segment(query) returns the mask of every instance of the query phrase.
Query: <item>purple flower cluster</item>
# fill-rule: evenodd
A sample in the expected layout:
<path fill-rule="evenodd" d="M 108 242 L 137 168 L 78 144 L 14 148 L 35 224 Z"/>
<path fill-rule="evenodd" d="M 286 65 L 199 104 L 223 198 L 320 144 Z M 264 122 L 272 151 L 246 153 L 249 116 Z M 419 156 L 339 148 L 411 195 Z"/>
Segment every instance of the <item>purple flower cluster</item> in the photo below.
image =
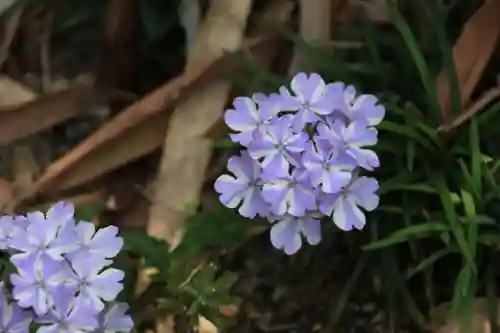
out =
<path fill-rule="evenodd" d="M 10 254 L 10 260 L 16 269 L 7 283 L 2 283 L 0 287 L 0 304 L 2 316 L 0 316 L 0 332 L 29 333 L 31 324 L 37 324 L 37 333 L 131 332 L 133 325 L 131 317 L 127 314 L 128 305 L 113 302 L 123 287 L 124 271 L 108 267 L 123 245 L 123 240 L 117 236 L 118 230 L 114 225 L 97 230 L 92 223 L 83 221 L 77 222 L 74 217 L 75 211 L 73 204 L 61 202 L 51 207 L 47 213 L 35 212 L 29 213 L 24 216 L 0 216 L 0 249 Z M 5 288 L 9 283 L 11 288 Z M 11 294 L 6 292 L 11 289 Z"/>
<path fill-rule="evenodd" d="M 373 211 L 379 204 L 378 183 L 374 178 L 360 176 L 360 170 L 372 171 L 379 166 L 379 159 L 371 147 L 377 143 L 378 133 L 375 127 L 385 117 L 385 108 L 378 104 L 378 99 L 372 95 L 357 95 L 354 87 L 339 82 L 326 84 L 320 75 L 300 73 L 292 79 L 290 90 L 282 86 L 277 93 L 269 95 L 255 94 L 252 98 L 240 97 L 235 99 L 234 108 L 225 111 L 225 122 L 235 133 L 230 135 L 233 142 L 238 143 L 244 147 L 239 156 L 234 156 L 229 159 L 227 168 L 232 175 L 221 175 L 214 184 L 224 206 L 237 209 L 241 215 L 248 218 L 259 216 L 265 217 L 272 223 L 271 240 L 274 246 L 288 254 L 293 254 L 301 248 L 303 236 L 309 244 L 315 245 L 321 241 L 321 228 L 320 219 L 325 216 L 331 217 L 336 225 L 342 230 L 362 229 L 365 224 L 365 215 L 360 207 L 367 211 Z"/>

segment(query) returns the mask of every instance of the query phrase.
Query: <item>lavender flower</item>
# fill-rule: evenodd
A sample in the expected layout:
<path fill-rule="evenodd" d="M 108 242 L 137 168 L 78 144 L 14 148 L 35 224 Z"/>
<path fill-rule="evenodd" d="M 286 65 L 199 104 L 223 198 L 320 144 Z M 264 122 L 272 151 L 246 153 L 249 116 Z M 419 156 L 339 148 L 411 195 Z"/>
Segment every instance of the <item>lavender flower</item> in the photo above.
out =
<path fill-rule="evenodd" d="M 303 169 L 294 169 L 291 174 L 282 175 L 264 183 L 262 191 L 262 195 L 265 201 L 271 205 L 271 212 L 276 215 L 280 215 L 289 214 L 293 216 L 304 216 L 307 211 L 315 207 L 315 200 L 312 187 L 309 181 L 307 172 Z"/>
<path fill-rule="evenodd" d="M 363 228 L 366 222 L 366 218 L 364 213 L 359 207 L 363 208 L 367 211 L 372 211 L 379 205 L 379 198 L 376 192 L 379 188 L 378 183 L 374 178 L 362 177 L 354 179 L 348 186 L 339 193 L 335 194 L 323 194 L 320 200 L 320 211 L 327 216 L 331 216 L 333 211 L 333 221 L 341 230 L 348 231 L 355 229 L 359 230 Z"/>
<path fill-rule="evenodd" d="M 3 282 L 0 282 L 0 314 L 1 312 L 0 321 L 0 332 L 19 333 L 28 333 L 30 325 L 33 319 L 33 315 L 28 311 L 26 311 L 21 308 L 15 303 L 9 302 L 5 293 L 5 286 Z"/>
<path fill-rule="evenodd" d="M 95 258 L 96 260 L 108 258 L 114 258 L 119 253 L 123 246 L 123 240 L 119 237 L 117 237 L 118 232 L 118 228 L 114 226 L 108 226 L 97 231 L 93 223 L 81 221 L 76 225 L 72 227 L 76 235 L 75 239 L 77 246 L 74 252 L 68 254 L 68 258 L 72 259 L 83 258 L 87 260 L 90 258 Z"/>
<path fill-rule="evenodd" d="M 228 170 L 235 176 L 225 175 L 220 176 L 215 183 L 215 189 L 220 195 L 220 199 L 223 204 L 230 208 L 235 208 L 241 203 L 239 213 L 243 216 L 252 218 L 258 215 L 265 216 L 268 214 L 268 207 L 262 197 L 259 182 L 261 169 L 257 162 L 251 159 L 247 152 L 242 151 L 240 156 L 234 156 L 229 159 L 228 166 Z"/>
<path fill-rule="evenodd" d="M 291 88 L 293 95 L 287 88 L 283 87 L 279 89 L 282 100 L 282 106 L 284 110 L 294 111 L 298 111 L 294 116 L 292 124 L 294 130 L 298 132 L 303 130 L 306 124 L 314 123 L 318 121 L 320 117 L 332 113 L 334 108 L 331 102 L 326 97 L 324 93 L 326 85 L 320 75 L 313 73 L 308 76 L 304 73 L 299 73 L 291 80 Z"/>
<path fill-rule="evenodd" d="M 28 226 L 24 229 L 18 230 L 12 237 L 9 247 L 20 252 L 12 256 L 15 257 L 24 257 L 34 256 L 37 258 L 47 256 L 55 260 L 63 260 L 62 254 L 75 248 L 74 239 L 71 234 L 64 233 L 64 237 L 60 237 L 59 233 L 67 222 L 67 207 L 62 205 L 57 206 L 53 206 L 46 217 L 40 212 L 27 213 L 26 217 L 28 221 Z M 50 218 L 56 216 L 54 220 Z"/>
<path fill-rule="evenodd" d="M 38 329 L 37 333 L 83 333 L 91 331 L 97 328 L 98 324 L 97 319 L 91 309 L 74 302 L 74 291 L 65 287 L 60 287 L 54 295 L 54 304 L 46 314 L 37 319 L 37 323 L 44 324 Z"/>
<path fill-rule="evenodd" d="M 7 250 L 10 246 L 13 237 L 27 228 L 28 224 L 28 220 L 24 217 L 20 216 L 16 217 L 6 215 L 0 217 L 0 250 Z"/>
<path fill-rule="evenodd" d="M 385 108 L 381 105 L 377 105 L 378 99 L 373 95 L 361 95 L 352 102 L 351 107 L 345 111 L 346 116 L 352 121 L 362 120 L 367 122 L 369 126 L 375 126 L 379 124 L 383 119 L 385 115 Z"/>
<path fill-rule="evenodd" d="M 75 260 L 70 264 L 75 273 L 69 280 L 69 285 L 77 287 L 78 295 L 75 301 L 76 303 L 93 310 L 99 312 L 103 310 L 105 305 L 104 301 L 108 302 L 114 300 L 119 293 L 123 288 L 122 281 L 124 277 L 123 271 L 112 268 L 106 268 L 112 262 L 102 258 L 93 258 L 92 262 L 80 258 L 79 260 Z"/>
<path fill-rule="evenodd" d="M 98 319 L 99 321 L 98 328 L 92 333 L 107 333 L 124 332 L 128 332 L 132 330 L 133 324 L 132 320 L 128 314 L 128 306 L 123 303 L 114 304 L 107 309 L 101 312 Z"/>
<path fill-rule="evenodd" d="M 319 124 L 317 130 L 318 135 L 314 138 L 318 141 L 327 142 L 333 147 L 351 156 L 357 163 L 361 167 L 367 170 L 373 170 L 380 165 L 379 159 L 375 152 L 364 147 L 376 145 L 377 139 L 377 131 L 373 128 L 368 126 L 367 122 L 359 120 L 347 124 L 340 120 L 336 120 L 329 124 Z"/>
<path fill-rule="evenodd" d="M 342 152 L 340 154 L 330 147 L 319 142 L 315 145 L 311 144 L 303 155 L 302 162 L 309 175 L 311 183 L 314 187 L 321 185 L 322 191 L 326 193 L 337 193 L 351 181 L 352 173 L 356 166 L 356 160 L 349 155 Z"/>
<path fill-rule="evenodd" d="M 297 134 L 293 133 L 290 123 L 293 117 L 289 116 L 285 116 L 276 120 L 270 125 L 266 129 L 265 133 L 261 133 L 256 140 L 251 143 L 248 148 L 248 152 L 253 159 L 260 161 L 262 167 L 266 173 L 278 176 L 287 174 L 291 163 L 297 165 L 299 163 L 295 157 L 298 154 L 304 151 L 308 137 L 306 133 L 302 132 Z"/>
<path fill-rule="evenodd" d="M 121 310 L 122 306 L 112 311 L 105 305 L 114 300 L 123 288 L 122 281 L 125 275 L 122 271 L 108 266 L 123 246 L 123 240 L 117 236 L 118 228 L 111 226 L 97 230 L 90 222 L 76 222 L 74 218 L 74 207 L 70 204 L 61 202 L 52 206 L 46 214 L 36 212 L 12 218 L 4 217 L 0 218 L 0 246 L 11 255 L 10 260 L 17 271 L 10 276 L 14 304 L 8 304 L 1 285 L 0 298 L 3 315 L 0 319 L 0 329 L 6 332 L 28 332 L 31 319 L 42 326 L 37 329 L 37 333 L 64 332 L 79 332 L 86 333 L 104 329 L 103 319 L 106 318 L 106 333 L 110 330 L 129 332 L 132 328 L 132 319 Z"/>
<path fill-rule="evenodd" d="M 320 221 L 307 216 L 301 217 L 297 217 L 289 215 L 286 215 L 272 226 L 270 234 L 272 245 L 279 249 L 283 249 L 286 254 L 290 255 L 295 253 L 302 247 L 302 235 L 310 245 L 317 245 L 321 240 L 321 225 Z"/>
<path fill-rule="evenodd" d="M 239 157 L 232 157 L 228 163 L 228 170 L 235 176 L 223 175 L 215 181 L 215 188 L 225 206 L 239 209 L 240 214 L 251 219 L 259 215 L 268 219 L 273 223 L 271 230 L 271 243 L 289 255 L 301 249 L 303 236 L 309 244 L 317 244 L 321 239 L 321 216 L 328 217 L 342 230 L 362 229 L 366 222 L 363 210 L 372 211 L 379 205 L 378 184 L 375 179 L 357 175 L 363 170 L 372 171 L 381 164 L 374 150 L 368 149 L 378 143 L 378 133 L 375 127 L 385 117 L 385 109 L 373 94 L 357 95 L 355 87 L 339 82 L 326 84 L 318 74 L 299 73 L 292 79 L 290 89 L 281 86 L 278 94 L 265 95 L 256 93 L 252 98 L 235 99 L 235 110 L 226 111 L 226 121 L 229 127 L 242 133 L 230 135 L 233 141 L 242 144 L 246 148 Z"/>
<path fill-rule="evenodd" d="M 54 260 L 48 257 L 44 258 L 43 262 L 36 257 L 32 256 L 27 258 L 11 257 L 12 263 L 16 266 L 18 273 L 12 274 L 10 278 L 13 288 L 13 297 L 21 307 L 26 308 L 32 307 L 37 315 L 41 315 L 46 314 L 53 302 L 52 294 L 53 295 L 57 285 L 64 281 L 65 274 L 64 273 L 63 263 Z"/>
<path fill-rule="evenodd" d="M 272 101 L 277 99 L 268 98 L 264 95 L 259 95 L 254 98 L 260 102 L 258 107 L 253 99 L 242 97 L 236 98 L 233 103 L 235 109 L 228 109 L 225 113 L 224 117 L 227 124 L 230 128 L 241 133 L 231 135 L 232 140 L 246 146 L 253 140 L 256 133 L 279 112 L 279 105 Z"/>

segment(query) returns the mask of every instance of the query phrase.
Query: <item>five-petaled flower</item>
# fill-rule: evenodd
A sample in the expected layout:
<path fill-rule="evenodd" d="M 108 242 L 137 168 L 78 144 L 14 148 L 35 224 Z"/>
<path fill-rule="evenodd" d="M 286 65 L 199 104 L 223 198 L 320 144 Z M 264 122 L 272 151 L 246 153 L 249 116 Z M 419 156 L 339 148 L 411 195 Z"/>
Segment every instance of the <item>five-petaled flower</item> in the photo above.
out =
<path fill-rule="evenodd" d="M 129 332 L 133 325 L 130 316 L 126 313 L 128 308 L 122 304 L 115 308 L 113 303 L 123 288 L 124 272 L 110 266 L 123 246 L 123 240 L 117 235 L 118 229 L 113 226 L 97 229 L 91 222 L 75 221 L 75 209 L 72 204 L 60 202 L 52 206 L 46 214 L 34 212 L 21 216 L 0 218 L 0 248 L 10 254 L 10 261 L 16 270 L 9 276 L 13 303 L 8 303 L 3 292 L 4 284 L 0 286 L 0 298 L 3 316 L 0 321 L 0 329 L 6 332 L 29 333 L 32 323 L 38 324 L 37 333 L 66 332 L 70 333 L 111 332 Z"/>
<path fill-rule="evenodd" d="M 302 245 L 303 237 L 309 244 L 317 244 L 321 238 L 320 229 L 321 217 L 330 217 L 341 230 L 361 229 L 365 224 L 365 216 L 361 208 L 367 211 L 374 210 L 378 205 L 378 184 L 376 179 L 358 176 L 362 170 L 372 171 L 381 165 L 377 154 L 369 148 L 377 145 L 378 135 L 376 127 L 385 117 L 385 109 L 374 95 L 367 94 L 357 95 L 355 87 L 339 82 L 326 84 L 319 74 L 298 73 L 291 81 L 290 89 L 281 86 L 278 94 L 265 95 L 256 93 L 252 98 L 236 98 L 235 109 L 226 111 L 226 122 L 230 128 L 241 133 L 231 134 L 232 141 L 243 145 L 245 149 L 240 156 L 229 158 L 228 169 L 235 176 L 221 175 L 215 183 L 215 189 L 220 195 L 221 202 L 227 207 L 238 208 L 241 215 L 250 218 L 260 215 L 274 223 L 271 229 L 271 243 L 288 254 L 295 253 Z"/>

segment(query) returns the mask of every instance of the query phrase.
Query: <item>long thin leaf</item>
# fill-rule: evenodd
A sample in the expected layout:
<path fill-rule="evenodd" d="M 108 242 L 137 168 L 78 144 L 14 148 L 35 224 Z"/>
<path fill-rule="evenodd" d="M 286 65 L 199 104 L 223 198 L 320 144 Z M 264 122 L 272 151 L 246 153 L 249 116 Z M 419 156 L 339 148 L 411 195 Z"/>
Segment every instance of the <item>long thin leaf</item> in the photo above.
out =
<path fill-rule="evenodd" d="M 394 1 L 386 1 L 390 6 L 393 22 L 403 38 L 414 62 L 419 74 L 423 86 L 426 93 L 429 107 L 436 120 L 439 118 L 440 110 L 437 101 L 435 85 L 432 79 L 424 56 L 420 50 L 417 40 Z"/>
<path fill-rule="evenodd" d="M 451 247 L 447 248 L 445 248 L 435 252 L 431 255 L 423 260 L 416 266 L 407 270 L 404 275 L 406 280 L 410 279 L 417 274 L 421 272 L 422 272 L 442 258 L 443 258 L 448 255 L 457 251 L 455 248 Z"/>
<path fill-rule="evenodd" d="M 461 252 L 473 271 L 477 274 L 477 268 L 474 261 L 474 257 L 466 240 L 463 227 L 458 222 L 458 218 L 455 209 L 454 205 L 451 198 L 450 192 L 447 187 L 443 177 L 442 176 L 433 175 L 434 182 L 442 203 L 444 212 L 449 223 L 454 237 L 461 251 Z"/>
<path fill-rule="evenodd" d="M 361 275 L 366 268 L 368 261 L 368 255 L 360 259 L 357 263 L 351 275 L 343 287 L 341 293 L 335 302 L 333 307 L 329 314 L 327 327 L 323 332 L 332 332 L 334 328 L 337 324 L 341 316 L 350 297 L 354 290 Z"/>
<path fill-rule="evenodd" d="M 433 235 L 451 230 L 449 226 L 443 223 L 439 222 L 427 222 L 422 224 L 411 225 L 403 229 L 397 230 L 391 235 L 387 237 L 370 243 L 361 248 L 366 251 L 384 248 L 393 245 L 406 242 L 411 238 L 416 238 L 418 239 L 430 237 Z"/>

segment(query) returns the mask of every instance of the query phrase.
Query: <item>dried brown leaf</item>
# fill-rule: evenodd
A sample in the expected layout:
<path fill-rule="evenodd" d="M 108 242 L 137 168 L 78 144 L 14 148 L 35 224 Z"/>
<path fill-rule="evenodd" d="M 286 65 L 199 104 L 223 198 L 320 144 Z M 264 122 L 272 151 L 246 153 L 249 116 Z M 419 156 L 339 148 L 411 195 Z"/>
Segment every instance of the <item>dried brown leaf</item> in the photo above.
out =
<path fill-rule="evenodd" d="M 30 102 L 34 100 L 38 97 L 38 94 L 31 89 L 9 77 L 4 75 L 0 75 L 0 108 L 1 112 L 13 109 L 23 104 Z"/>
<path fill-rule="evenodd" d="M 461 96 L 461 106 L 464 107 L 470 102 L 470 98 L 480 79 L 492 55 L 496 48 L 500 33 L 500 20 L 497 19 L 500 15 L 500 1 L 486 1 L 471 17 L 465 25 L 461 35 L 453 48 L 453 58 L 457 74 Z M 443 118 L 446 122 L 451 117 L 450 83 L 445 70 L 437 78 L 436 85 L 438 102 L 442 113 Z"/>
<path fill-rule="evenodd" d="M 8 144 L 18 139 L 32 135 L 85 112 L 91 107 L 96 105 L 101 102 L 101 97 L 95 89 L 87 86 L 79 85 L 75 85 L 67 90 L 48 94 L 40 97 L 23 105 L 5 110 L 0 113 L 0 145 Z"/>
<path fill-rule="evenodd" d="M 198 332 L 201 333 L 218 333 L 219 331 L 217 327 L 211 321 L 206 318 L 202 316 L 199 316 L 198 319 Z"/>
<path fill-rule="evenodd" d="M 69 196 L 58 197 L 57 200 L 53 200 L 38 204 L 34 206 L 31 206 L 26 210 L 31 211 L 46 211 L 57 202 L 60 201 L 70 202 L 77 206 L 86 206 L 90 205 L 106 203 L 108 196 L 106 192 L 101 189 L 83 192 Z"/>

